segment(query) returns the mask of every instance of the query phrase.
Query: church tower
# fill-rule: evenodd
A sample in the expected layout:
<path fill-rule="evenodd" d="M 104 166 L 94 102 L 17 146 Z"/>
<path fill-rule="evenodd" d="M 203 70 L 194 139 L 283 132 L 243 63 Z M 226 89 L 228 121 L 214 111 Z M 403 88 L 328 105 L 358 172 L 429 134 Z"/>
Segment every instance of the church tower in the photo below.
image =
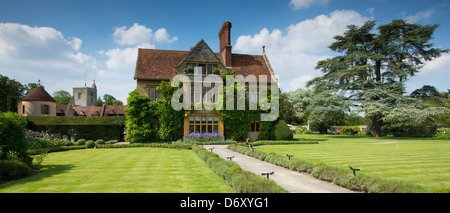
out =
<path fill-rule="evenodd" d="M 90 87 L 84 86 L 86 87 L 74 87 L 73 90 L 73 99 L 74 101 L 73 105 L 76 106 L 95 106 L 95 105 L 97 101 L 97 88 L 94 79 L 92 86 Z"/>

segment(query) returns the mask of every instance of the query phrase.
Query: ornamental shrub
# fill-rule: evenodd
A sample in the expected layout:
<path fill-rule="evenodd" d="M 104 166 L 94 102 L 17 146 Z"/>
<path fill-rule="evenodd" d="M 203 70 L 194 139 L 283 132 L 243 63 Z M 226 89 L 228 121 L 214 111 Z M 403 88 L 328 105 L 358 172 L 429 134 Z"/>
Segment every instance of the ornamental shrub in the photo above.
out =
<path fill-rule="evenodd" d="M 95 144 L 98 145 L 104 145 L 105 143 L 106 142 L 102 139 L 99 139 L 95 141 Z"/>
<path fill-rule="evenodd" d="M 84 139 L 81 139 L 77 140 L 76 144 L 79 145 L 85 145 L 86 144 L 86 140 Z"/>
<path fill-rule="evenodd" d="M 31 174 L 31 168 L 25 163 L 18 160 L 0 160 L 0 179 L 1 181 L 8 180 L 12 180 L 17 179 L 28 176 Z"/>
<path fill-rule="evenodd" d="M 274 122 L 273 127 L 270 133 L 270 139 L 273 140 L 291 140 L 293 139 L 293 135 L 284 119 L 280 118 Z"/>
<path fill-rule="evenodd" d="M 95 142 L 93 140 L 90 140 L 86 141 L 86 145 L 85 143 L 86 148 L 94 148 L 95 146 Z"/>
<path fill-rule="evenodd" d="M 7 153 L 12 152 L 16 153 L 18 159 L 30 165 L 32 161 L 32 157 L 27 154 L 26 131 L 27 122 L 25 118 L 17 113 L 9 112 L 0 112 L 0 160 L 3 160 L 7 158 Z"/>
<path fill-rule="evenodd" d="M 360 130 L 361 129 L 357 126 L 344 126 L 346 127 L 342 127 L 340 130 L 340 134 L 353 134 L 353 135 L 358 133 Z"/>

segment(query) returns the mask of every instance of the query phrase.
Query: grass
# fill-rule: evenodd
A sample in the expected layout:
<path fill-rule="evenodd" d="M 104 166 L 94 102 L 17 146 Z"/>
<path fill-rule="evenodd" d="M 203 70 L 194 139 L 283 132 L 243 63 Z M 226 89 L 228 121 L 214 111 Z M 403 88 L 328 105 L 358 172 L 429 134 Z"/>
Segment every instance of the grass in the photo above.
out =
<path fill-rule="evenodd" d="M 280 155 L 294 155 L 294 158 L 310 161 L 314 163 L 321 162 L 327 165 L 348 169 L 351 167 L 360 169 L 356 174 L 363 174 L 371 176 L 376 176 L 389 179 L 393 179 L 420 185 L 430 189 L 443 188 L 450 188 L 450 140 L 438 140 L 419 138 L 407 138 L 389 137 L 375 138 L 364 136 L 326 135 L 297 135 L 294 137 L 319 141 L 319 144 L 283 145 L 272 145 L 258 146 L 256 149 L 267 153 L 274 152 Z"/>
<path fill-rule="evenodd" d="M 222 179 L 212 172 L 210 168 L 191 150 L 140 147 L 140 148 L 106 149 L 87 149 L 50 153 L 42 164 L 41 173 L 19 180 L 0 184 L 0 192 L 5 193 L 230 193 L 234 192 Z"/>

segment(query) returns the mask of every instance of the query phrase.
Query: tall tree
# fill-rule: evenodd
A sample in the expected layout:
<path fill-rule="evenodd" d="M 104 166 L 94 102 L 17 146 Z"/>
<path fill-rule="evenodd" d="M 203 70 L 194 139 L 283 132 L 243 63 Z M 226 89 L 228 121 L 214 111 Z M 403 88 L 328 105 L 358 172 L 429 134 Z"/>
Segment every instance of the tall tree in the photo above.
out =
<path fill-rule="evenodd" d="M 314 94 L 313 90 L 309 89 L 304 89 L 300 88 L 293 91 L 291 91 L 287 92 L 285 96 L 288 99 L 292 106 L 294 110 L 294 115 L 297 121 L 301 124 L 306 124 L 309 116 L 308 108 L 314 95 Z"/>
<path fill-rule="evenodd" d="M 103 97 L 104 103 L 106 105 L 123 105 L 123 102 L 119 100 L 115 100 L 117 99 L 111 95 L 107 94 L 106 93 Z"/>
<path fill-rule="evenodd" d="M 70 100 L 72 97 L 72 95 L 68 92 L 64 90 L 61 90 L 54 92 L 52 95 L 55 100 L 57 105 L 65 105 L 69 104 Z"/>
<path fill-rule="evenodd" d="M 362 26 L 349 25 L 347 31 L 342 35 L 338 35 L 333 38 L 337 40 L 328 47 L 332 50 L 342 54 L 338 56 L 318 62 L 316 68 L 322 71 L 325 75 L 313 79 L 307 83 L 307 86 L 314 86 L 317 91 L 331 90 L 346 96 L 345 100 L 360 108 L 371 121 L 369 128 L 373 136 L 380 137 L 382 123 L 395 122 L 401 122 L 414 119 L 414 115 L 418 117 L 417 121 L 424 120 L 446 113 L 445 108 L 422 108 L 415 98 L 404 96 L 404 82 L 417 73 L 426 61 L 430 61 L 449 51 L 434 47 L 430 41 L 434 32 L 438 25 L 425 25 L 411 24 L 403 20 L 395 20 L 390 23 L 378 27 L 378 33 L 373 33 L 373 29 L 376 24 L 376 21 L 368 21 Z"/>
<path fill-rule="evenodd" d="M 24 96 L 25 91 L 25 87 L 19 82 L 13 79 L 10 79 L 6 76 L 4 76 L 0 74 L 0 111 L 7 112 L 5 111 L 10 111 L 17 112 L 17 104 Z"/>

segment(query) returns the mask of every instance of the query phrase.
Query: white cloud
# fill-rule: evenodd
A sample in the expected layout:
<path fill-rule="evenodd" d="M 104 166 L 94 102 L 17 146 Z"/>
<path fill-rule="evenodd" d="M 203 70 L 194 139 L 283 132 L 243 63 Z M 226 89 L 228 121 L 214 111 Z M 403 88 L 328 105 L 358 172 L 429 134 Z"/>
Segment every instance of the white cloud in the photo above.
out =
<path fill-rule="evenodd" d="M 408 94 L 416 89 L 420 88 L 424 85 L 429 85 L 434 86 L 440 91 L 447 92 L 447 89 L 450 89 L 450 87 L 448 83 L 448 79 L 450 79 L 450 70 L 447 68 L 450 67 L 450 54 L 444 54 L 438 58 L 437 58 L 432 61 L 426 62 L 425 64 L 416 76 L 412 77 L 405 83 Z"/>
<path fill-rule="evenodd" d="M 134 25 L 128 28 L 126 26 L 116 27 L 113 35 L 114 41 L 121 46 L 117 48 L 97 51 L 98 54 L 106 56 L 105 65 L 104 69 L 100 69 L 97 73 L 98 85 L 98 94 L 108 94 L 112 95 L 117 99 L 126 103 L 127 94 L 136 88 L 136 83 L 133 77 L 137 58 L 138 48 L 155 48 L 157 43 L 171 43 L 179 39 L 178 37 L 170 35 L 165 28 L 159 28 L 155 33 L 152 29 L 134 22 Z"/>
<path fill-rule="evenodd" d="M 152 29 L 147 27 L 143 25 L 139 25 L 138 23 L 134 23 L 132 27 L 128 28 L 128 30 L 126 26 L 118 27 L 115 30 L 113 34 L 115 42 L 121 45 L 131 45 L 151 43 L 155 42 L 158 43 L 163 42 L 170 43 L 174 41 L 178 40 L 178 37 L 171 37 L 167 32 L 166 28 L 159 28 L 154 34 Z"/>
<path fill-rule="evenodd" d="M 266 45 L 266 53 L 273 68 L 274 68 L 275 74 L 279 75 L 281 88 L 285 91 L 301 88 L 305 88 L 305 83 L 312 78 L 321 74 L 319 71 L 314 69 L 318 61 L 330 57 L 331 53 L 328 47 L 333 41 L 333 36 L 342 34 L 347 29 L 347 25 L 355 24 L 360 26 L 369 19 L 354 11 L 350 10 L 333 11 L 328 15 L 319 15 L 313 19 L 309 19 L 293 24 L 282 30 L 278 29 L 270 31 L 265 28 L 255 35 L 245 35 L 238 37 L 236 44 L 234 46 L 234 51 L 245 53 L 251 53 L 260 54 L 262 50 L 262 46 Z"/>
<path fill-rule="evenodd" d="M 328 0 L 291 0 L 290 3 L 293 7 L 294 10 L 304 9 L 308 9 L 311 5 L 326 5 L 328 2 Z"/>
<path fill-rule="evenodd" d="M 1 74 L 17 80 L 23 84 L 34 83 L 40 80 L 50 94 L 55 91 L 63 89 L 70 92 L 72 88 L 79 85 L 68 84 L 58 85 L 58 82 L 62 82 L 66 79 L 79 79 L 83 81 L 91 75 L 93 70 L 97 63 L 95 58 L 79 51 L 82 44 L 82 40 L 78 38 L 67 38 L 59 31 L 50 27 L 33 27 L 26 25 L 14 23 L 0 23 L 0 60 Z"/>
<path fill-rule="evenodd" d="M 444 54 L 437 58 L 432 61 L 426 62 L 421 71 L 416 75 L 421 76 L 426 76 L 435 77 L 450 74 L 450 70 L 447 68 L 450 67 L 450 54 Z"/>
<path fill-rule="evenodd" d="M 128 29 L 127 28 L 126 26 L 116 28 L 116 29 L 113 34 L 115 42 L 122 45 L 133 45 L 143 43 L 148 43 L 153 35 L 152 34 L 152 29 L 147 28 L 144 26 L 134 22 L 133 26 Z"/>
<path fill-rule="evenodd" d="M 431 8 L 431 9 L 426 10 L 424 11 L 420 11 L 413 15 L 406 16 L 404 19 L 409 21 L 411 23 L 416 23 L 423 20 L 427 21 L 428 20 L 433 16 L 436 11 L 436 10 Z"/>
<path fill-rule="evenodd" d="M 157 42 L 163 42 L 172 43 L 174 41 L 178 40 L 178 37 L 176 37 L 170 38 L 170 36 L 165 28 L 161 28 L 157 30 L 154 35 L 155 39 L 153 39 Z"/>

